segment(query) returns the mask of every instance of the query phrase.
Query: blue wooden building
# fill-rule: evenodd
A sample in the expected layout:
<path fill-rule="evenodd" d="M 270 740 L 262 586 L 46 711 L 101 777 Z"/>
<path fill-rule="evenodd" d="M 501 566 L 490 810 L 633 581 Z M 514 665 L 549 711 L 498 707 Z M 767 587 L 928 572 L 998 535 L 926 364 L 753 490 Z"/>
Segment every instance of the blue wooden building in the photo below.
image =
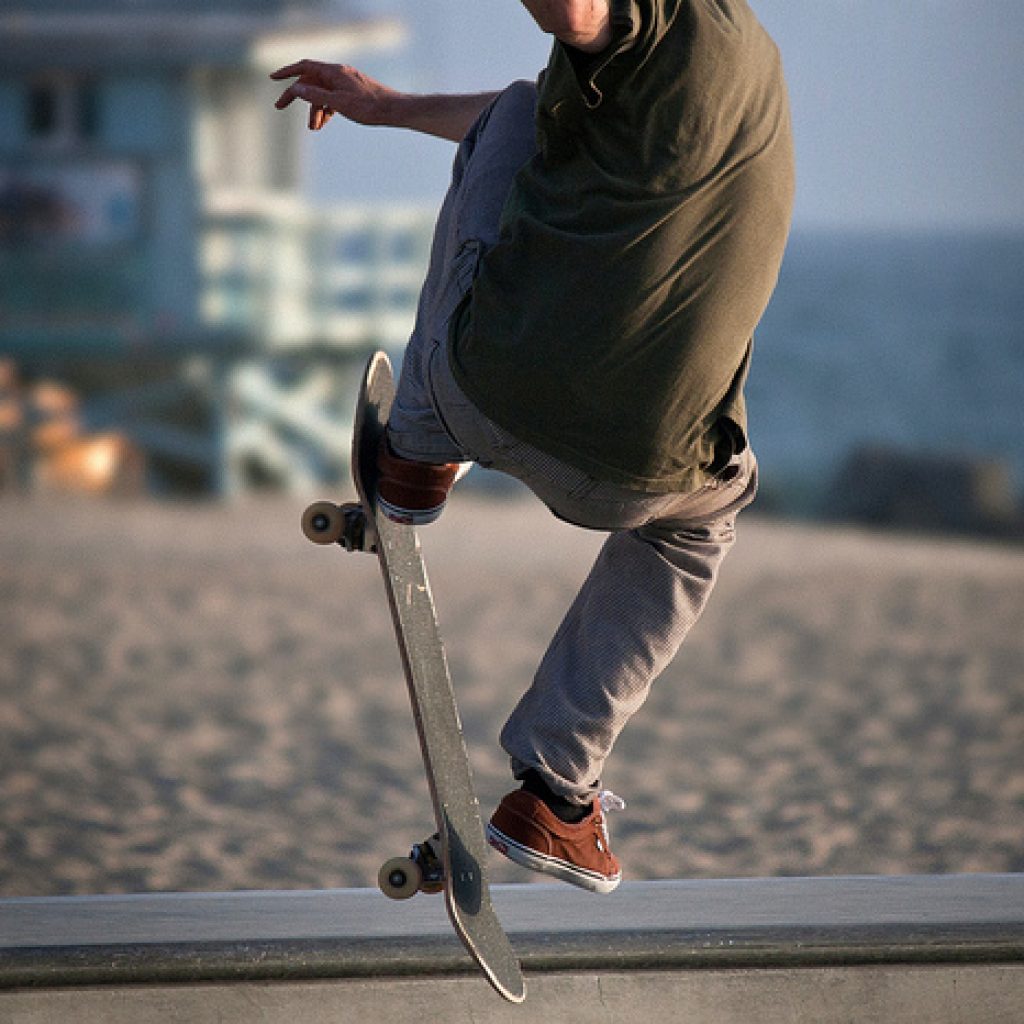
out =
<path fill-rule="evenodd" d="M 401 25 L 359 16 L 352 3 L 288 0 L 7 0 L 0 9 L 0 353 L 26 383 L 44 377 L 59 379 L 79 396 L 81 431 L 118 429 L 144 452 L 152 487 L 232 493 L 260 483 L 305 491 L 344 472 L 351 369 L 369 347 L 400 345 L 410 326 L 429 241 L 429 214 L 417 208 L 372 207 L 313 209 L 300 192 L 303 119 L 273 110 L 279 89 L 266 72 L 305 53 L 342 61 L 400 42 Z"/>

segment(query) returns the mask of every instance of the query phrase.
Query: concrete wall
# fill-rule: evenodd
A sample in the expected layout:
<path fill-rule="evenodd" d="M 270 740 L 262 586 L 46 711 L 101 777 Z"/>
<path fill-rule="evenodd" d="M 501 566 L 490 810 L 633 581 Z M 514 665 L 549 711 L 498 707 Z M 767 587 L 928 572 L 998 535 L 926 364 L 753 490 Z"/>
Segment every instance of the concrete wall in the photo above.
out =
<path fill-rule="evenodd" d="M 197 894 L 0 900 L 0 1021 L 16 1024 L 174 1021 L 269 1022 L 475 1020 L 564 1022 L 665 1021 L 837 1024 L 842 1022 L 1019 1024 L 1024 1018 L 1024 876 L 956 876 L 940 878 L 837 878 L 631 883 L 606 899 L 552 885 L 497 886 L 494 903 L 524 964 L 530 994 L 522 1008 L 504 1004 L 487 986 L 451 933 L 440 899 L 421 896 L 406 904 L 390 903 L 374 891 Z"/>

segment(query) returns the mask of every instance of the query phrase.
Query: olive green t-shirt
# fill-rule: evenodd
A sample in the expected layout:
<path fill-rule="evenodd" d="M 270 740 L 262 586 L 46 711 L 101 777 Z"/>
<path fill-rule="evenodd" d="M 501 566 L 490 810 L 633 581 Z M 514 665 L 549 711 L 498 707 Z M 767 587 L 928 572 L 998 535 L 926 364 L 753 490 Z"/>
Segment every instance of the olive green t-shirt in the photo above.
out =
<path fill-rule="evenodd" d="M 486 415 L 518 437 L 602 479 L 652 493 L 696 490 L 732 454 L 747 446 L 743 394 L 754 330 L 775 285 L 789 227 L 794 181 L 790 120 L 781 62 L 775 46 L 743 0 L 611 0 L 614 41 L 602 54 L 588 55 L 556 42 L 540 84 L 537 120 L 538 153 L 519 171 L 503 212 L 499 241 L 483 258 L 472 290 L 450 326 L 449 351 L 453 373 L 464 392 Z"/>

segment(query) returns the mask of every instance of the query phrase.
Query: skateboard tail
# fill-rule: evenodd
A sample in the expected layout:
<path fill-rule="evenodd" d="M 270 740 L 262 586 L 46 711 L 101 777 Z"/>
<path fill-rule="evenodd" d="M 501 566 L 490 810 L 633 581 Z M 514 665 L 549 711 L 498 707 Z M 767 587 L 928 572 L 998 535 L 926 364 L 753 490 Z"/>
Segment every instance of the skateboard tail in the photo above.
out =
<path fill-rule="evenodd" d="M 483 866 L 472 851 L 449 816 L 447 805 L 442 805 L 439 826 L 450 875 L 450 882 L 445 891 L 446 910 L 456 933 L 493 988 L 508 1001 L 518 1004 L 526 999 L 526 986 L 519 962 L 494 912 L 486 883 L 481 884 L 484 874 Z"/>
<path fill-rule="evenodd" d="M 414 717 L 449 880 L 445 890 L 446 909 L 456 934 L 494 989 L 507 1000 L 518 1004 L 526 998 L 525 984 L 518 960 L 495 914 L 489 896 L 484 861 L 487 855 L 477 797 L 463 795 L 457 806 L 447 803 L 446 793 L 474 794 L 472 776 L 437 620 L 433 612 L 429 583 L 413 530 L 383 522 L 379 529 L 388 568 L 384 578 L 394 619 Z M 410 643 L 408 637 L 417 637 L 420 643 Z M 414 540 L 412 548 L 405 545 L 410 538 Z"/>

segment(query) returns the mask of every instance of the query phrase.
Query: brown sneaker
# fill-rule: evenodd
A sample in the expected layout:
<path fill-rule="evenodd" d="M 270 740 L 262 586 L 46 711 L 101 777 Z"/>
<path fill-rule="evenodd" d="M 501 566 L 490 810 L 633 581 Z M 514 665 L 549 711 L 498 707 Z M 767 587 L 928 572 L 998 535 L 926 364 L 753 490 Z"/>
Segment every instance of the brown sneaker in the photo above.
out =
<path fill-rule="evenodd" d="M 491 846 L 513 861 L 529 869 L 544 873 L 597 893 L 608 894 L 622 881 L 620 864 L 609 848 L 604 807 L 622 807 L 622 801 L 610 794 L 602 794 L 602 799 L 595 798 L 591 813 L 576 825 L 562 822 L 541 799 L 523 790 L 517 790 L 504 797 L 487 827 L 487 838 Z"/>
<path fill-rule="evenodd" d="M 378 454 L 379 474 L 377 492 L 377 505 L 386 517 L 398 523 L 419 526 L 427 525 L 437 520 L 443 510 L 448 493 L 460 470 L 460 463 L 433 464 L 402 458 L 391 451 L 389 444 L 383 439 Z"/>

